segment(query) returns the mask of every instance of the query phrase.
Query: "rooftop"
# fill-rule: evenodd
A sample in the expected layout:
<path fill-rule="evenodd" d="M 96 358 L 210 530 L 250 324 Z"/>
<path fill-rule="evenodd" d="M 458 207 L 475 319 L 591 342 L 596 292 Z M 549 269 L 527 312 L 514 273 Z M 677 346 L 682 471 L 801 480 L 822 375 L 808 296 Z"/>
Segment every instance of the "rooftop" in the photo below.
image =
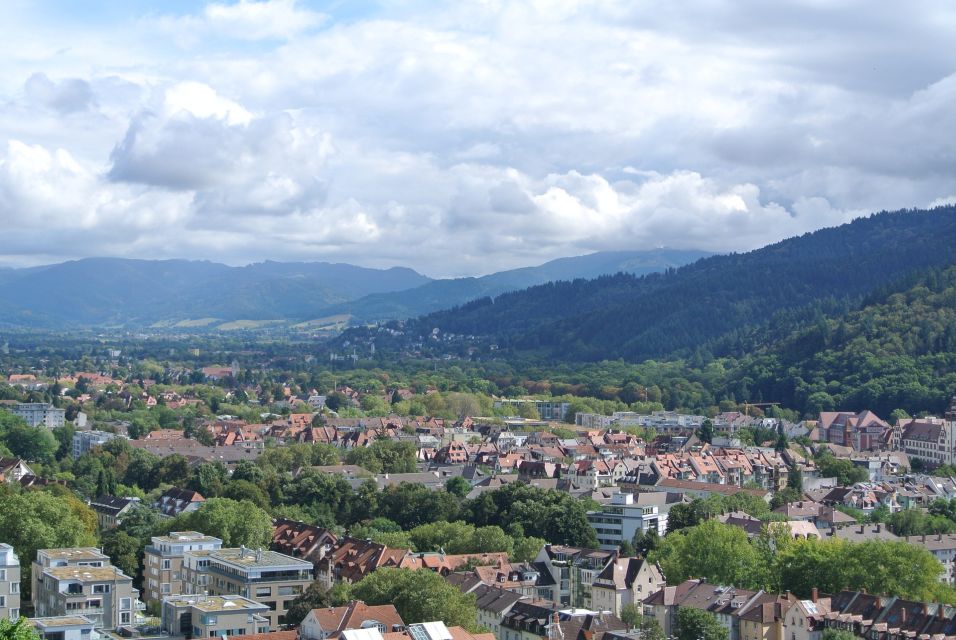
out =
<path fill-rule="evenodd" d="M 131 577 L 125 575 L 118 567 L 109 566 L 107 567 L 56 567 L 44 569 L 44 574 L 48 574 L 58 580 L 76 579 L 84 582 L 122 579 L 131 580 Z"/>
<path fill-rule="evenodd" d="M 268 610 L 268 606 L 237 595 L 216 596 L 200 595 L 177 595 L 164 598 L 163 602 L 178 607 L 192 606 L 204 612 L 227 612 L 235 610 L 243 610 L 264 611 Z"/>
<path fill-rule="evenodd" d="M 85 560 L 107 560 L 110 558 L 101 552 L 101 550 L 94 547 L 87 547 L 83 548 L 67 548 L 47 549 L 39 550 L 37 555 L 41 554 L 50 559 L 65 560 L 74 560 L 78 561 Z"/>
<path fill-rule="evenodd" d="M 312 570 L 313 566 L 311 562 L 269 550 L 251 549 L 242 547 L 221 549 L 210 554 L 211 558 L 231 564 L 249 568 L 269 568 L 278 566 L 287 567 L 291 566 L 298 568 Z"/>
<path fill-rule="evenodd" d="M 94 622 L 83 616 L 51 616 L 53 617 L 31 618 L 28 620 L 33 626 L 44 630 L 61 627 L 84 626 L 94 626 Z"/>
<path fill-rule="evenodd" d="M 156 536 L 151 539 L 155 542 L 182 543 L 191 543 L 221 542 L 220 539 L 197 532 L 193 531 L 182 531 L 180 532 L 172 532 L 168 535 L 164 536 Z"/>

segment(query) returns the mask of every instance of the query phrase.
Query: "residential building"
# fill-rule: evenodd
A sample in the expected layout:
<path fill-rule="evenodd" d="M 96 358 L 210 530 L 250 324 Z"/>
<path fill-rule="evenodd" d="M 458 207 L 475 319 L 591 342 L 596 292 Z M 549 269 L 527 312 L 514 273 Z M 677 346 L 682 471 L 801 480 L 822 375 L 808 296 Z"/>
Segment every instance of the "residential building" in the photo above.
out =
<path fill-rule="evenodd" d="M 161 516 L 167 518 L 174 518 L 182 514 L 191 512 L 199 509 L 205 500 L 201 494 L 195 491 L 172 487 L 160 495 L 154 506 L 159 512 Z"/>
<path fill-rule="evenodd" d="M 464 585 L 459 585 L 460 589 L 465 592 L 474 593 L 476 598 L 477 616 L 477 622 L 480 627 L 490 630 L 499 640 L 504 640 L 501 625 L 506 615 L 517 602 L 532 599 L 510 590 L 488 585 L 483 583 L 477 583 L 471 591 Z"/>
<path fill-rule="evenodd" d="M 237 594 L 267 605 L 269 611 L 264 615 L 268 618 L 271 627 L 276 628 L 281 624 L 290 602 L 306 590 L 312 582 L 313 566 L 310 562 L 272 551 L 242 547 L 213 550 L 185 551 L 183 563 L 189 565 L 189 579 L 195 589 L 205 580 L 205 589 L 212 595 L 226 595 Z M 195 565 L 190 564 L 192 558 L 198 561 Z"/>
<path fill-rule="evenodd" d="M 17 620 L 20 615 L 20 582 L 21 576 L 19 559 L 11 545 L 4 543 L 0 543 L 0 619 Z"/>
<path fill-rule="evenodd" d="M 132 624 L 136 611 L 142 608 L 139 598 L 139 592 L 132 586 L 132 578 L 110 564 L 109 558 L 95 548 L 41 549 L 32 567 L 33 603 L 37 617 L 77 615 L 85 616 L 92 621 L 97 629 L 113 629 Z"/>
<path fill-rule="evenodd" d="M 624 606 L 630 604 L 639 604 L 666 584 L 665 579 L 659 565 L 651 563 L 641 557 L 616 558 L 606 566 L 592 583 L 592 594 L 591 605 L 594 610 L 601 612 L 607 612 L 619 617 Z"/>
<path fill-rule="evenodd" d="M 133 508 L 141 503 L 140 499 L 135 497 L 131 498 L 125 497 L 119 498 L 111 496 L 101 496 L 90 501 L 89 505 L 97 514 L 98 523 L 101 529 L 109 529 L 114 528 L 120 525 L 125 515 Z"/>
<path fill-rule="evenodd" d="M 673 635 L 676 630 L 677 613 L 681 608 L 688 607 L 706 611 L 712 614 L 721 625 L 726 628 L 729 640 L 741 640 L 739 615 L 749 607 L 761 593 L 728 586 L 710 584 L 703 580 L 687 580 L 679 585 L 671 587 L 664 587 L 645 600 L 645 611 L 653 614 L 666 635 Z"/>
<path fill-rule="evenodd" d="M 956 462 L 956 420 L 935 418 L 931 417 L 900 422 L 901 431 L 900 448 L 911 458 L 916 458 L 933 467 Z"/>
<path fill-rule="evenodd" d="M 544 421 L 563 421 L 565 418 L 570 407 L 570 403 L 557 401 L 525 399 L 507 399 L 503 398 L 494 401 L 494 407 L 499 409 L 504 408 L 513 409 L 516 413 L 521 405 L 532 405 L 536 410 L 540 419 Z"/>
<path fill-rule="evenodd" d="M 300 522 L 279 518 L 274 520 L 273 527 L 273 537 L 270 546 L 271 550 L 294 557 L 310 561 L 317 569 L 320 562 L 331 551 L 338 538 L 329 530 Z"/>
<path fill-rule="evenodd" d="M 785 615 L 798 600 L 788 592 L 784 594 L 761 593 L 737 614 L 739 622 L 739 640 L 786 640 L 786 632 L 784 628 Z"/>
<path fill-rule="evenodd" d="M 666 532 L 668 516 L 660 514 L 658 504 L 636 504 L 635 494 L 619 492 L 612 495 L 611 504 L 604 506 L 601 510 L 587 512 L 588 523 L 595 529 L 601 549 L 616 550 L 624 540 L 630 542 L 638 531 L 645 533 L 653 529 L 662 537 Z"/>
<path fill-rule="evenodd" d="M 937 534 L 933 535 L 916 535 L 903 538 L 906 542 L 927 549 L 942 565 L 944 570 L 940 577 L 940 581 L 950 585 L 956 585 L 956 534 Z"/>
<path fill-rule="evenodd" d="M 11 484 L 16 483 L 20 483 L 23 478 L 28 477 L 35 476 L 34 472 L 22 458 L 8 458 L 0 457 L 0 480 Z"/>
<path fill-rule="evenodd" d="M 559 621 L 558 607 L 556 603 L 548 601 L 532 601 L 528 600 L 515 603 L 501 621 L 498 640 L 538 640 L 557 636 L 556 630 L 553 636 L 549 632 Z"/>
<path fill-rule="evenodd" d="M 790 607 L 784 617 L 784 627 L 786 635 L 786 640 L 822 640 L 823 631 L 826 627 L 826 619 L 830 611 L 830 598 L 820 599 L 817 594 L 817 590 L 813 588 L 812 598 L 805 600 L 799 600 Z"/>
<path fill-rule="evenodd" d="M 29 619 L 30 624 L 34 627 L 41 640 L 92 640 L 95 627 L 93 620 L 84 616 L 76 615 L 50 617 Z"/>
<path fill-rule="evenodd" d="M 32 427 L 44 427 L 50 429 L 61 427 L 65 424 L 65 410 L 56 407 L 48 403 L 18 403 L 12 407 L 11 411 L 15 415 L 23 419 Z"/>
<path fill-rule="evenodd" d="M 591 586 L 610 561 L 617 559 L 616 551 L 586 549 L 557 545 L 546 544 L 541 550 L 535 560 L 535 565 L 548 572 L 555 583 L 550 594 L 542 593 L 559 604 L 591 609 Z"/>
<path fill-rule="evenodd" d="M 855 414 L 850 412 L 821 412 L 819 423 L 820 434 L 826 436 L 827 442 L 851 448 L 856 451 L 876 450 L 882 448 L 887 435 L 891 430 L 891 426 L 868 409 Z"/>
<path fill-rule="evenodd" d="M 121 436 L 115 433 L 96 430 L 90 430 L 88 431 L 76 431 L 73 436 L 73 449 L 72 456 L 74 461 L 94 448 L 101 446 L 110 441 Z"/>
<path fill-rule="evenodd" d="M 376 629 L 382 634 L 404 631 L 405 623 L 393 605 L 389 604 L 373 606 L 367 605 L 363 601 L 352 600 L 346 606 L 313 609 L 303 619 L 299 629 L 299 635 L 302 640 L 336 640 L 344 631 L 352 629 Z"/>
<path fill-rule="evenodd" d="M 161 630 L 171 635 L 183 635 L 187 638 L 223 638 L 241 635 L 268 633 L 271 629 L 267 616 L 268 606 L 237 595 L 210 596 L 204 595 L 172 595 L 163 598 L 161 612 Z"/>
<path fill-rule="evenodd" d="M 187 593 L 184 589 L 184 577 L 183 558 L 187 551 L 219 550 L 223 542 L 217 538 L 193 531 L 184 532 L 172 532 L 168 535 L 151 537 L 151 544 L 145 548 L 144 561 L 144 601 L 149 602 L 159 602 L 166 596 Z"/>

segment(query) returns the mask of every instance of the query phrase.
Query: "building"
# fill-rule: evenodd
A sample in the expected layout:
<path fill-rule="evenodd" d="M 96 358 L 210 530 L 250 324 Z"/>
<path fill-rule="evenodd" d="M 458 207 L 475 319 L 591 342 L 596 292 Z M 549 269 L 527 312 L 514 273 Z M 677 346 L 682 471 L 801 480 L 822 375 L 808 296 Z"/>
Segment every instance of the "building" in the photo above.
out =
<path fill-rule="evenodd" d="M 629 557 L 627 558 L 618 558 L 607 565 L 592 584 L 591 607 L 600 612 L 608 612 L 619 617 L 624 606 L 628 604 L 639 604 L 666 584 L 665 579 L 659 565 L 651 563 L 640 557 Z"/>
<path fill-rule="evenodd" d="M 511 409 L 517 412 L 519 407 L 523 405 L 530 405 L 534 407 L 540 419 L 546 421 L 564 421 L 570 407 L 570 403 L 566 402 L 543 400 L 519 399 L 500 399 L 494 401 L 494 407 L 499 409 L 504 408 Z"/>
<path fill-rule="evenodd" d="M 243 635 L 267 633 L 271 630 L 267 616 L 268 606 L 237 595 L 214 596 L 198 595 L 174 595 L 163 597 L 161 613 L 161 630 L 171 635 L 183 635 L 187 638 L 222 638 Z"/>
<path fill-rule="evenodd" d="M 48 403 L 17 403 L 11 410 L 13 414 L 23 419 L 32 427 L 44 427 L 50 429 L 64 426 L 65 422 L 65 410 L 55 407 Z"/>
<path fill-rule="evenodd" d="M 956 534 L 936 534 L 934 535 L 918 535 L 908 536 L 902 539 L 907 543 L 925 548 L 942 564 L 944 571 L 939 577 L 940 581 L 950 585 L 956 585 Z"/>
<path fill-rule="evenodd" d="M 99 447 L 116 438 L 121 437 L 117 434 L 104 431 L 92 430 L 87 431 L 76 431 L 73 436 L 73 459 L 76 460 L 95 447 Z"/>
<path fill-rule="evenodd" d="M 91 619 L 96 629 L 114 629 L 132 624 L 136 612 L 144 607 L 139 601 L 139 592 L 132 586 L 132 578 L 110 564 L 109 557 L 94 548 L 41 549 L 32 567 L 33 603 L 37 617 L 72 616 L 79 615 Z"/>
<path fill-rule="evenodd" d="M 645 533 L 654 530 L 662 537 L 667 531 L 667 516 L 660 513 L 658 504 L 636 504 L 635 494 L 618 492 L 612 495 L 612 502 L 600 510 L 587 513 L 588 522 L 594 528 L 602 549 L 616 550 L 625 541 L 631 542 L 638 531 Z"/>
<path fill-rule="evenodd" d="M 151 544 L 145 548 L 144 561 L 144 601 L 149 602 L 160 602 L 164 596 L 187 593 L 184 589 L 184 577 L 183 558 L 187 551 L 219 550 L 223 544 L 220 539 L 192 531 L 185 532 L 172 532 L 168 535 L 151 537 Z"/>
<path fill-rule="evenodd" d="M 277 628 L 282 623 L 289 604 L 312 583 L 313 563 L 272 551 L 241 547 L 212 550 L 185 551 L 183 562 L 187 567 L 188 580 L 194 589 L 207 591 L 212 595 L 228 595 L 237 594 L 268 606 L 269 611 L 264 615 L 269 619 L 270 627 Z"/>
<path fill-rule="evenodd" d="M 956 459 L 956 419 L 923 418 L 906 421 L 901 421 L 900 448 L 911 458 L 917 458 L 933 467 L 945 464 L 953 464 Z M 948 417 L 952 412 L 947 412 Z"/>
<path fill-rule="evenodd" d="M 890 425 L 868 410 L 864 410 L 856 414 L 848 412 L 821 412 L 819 422 L 820 435 L 825 435 L 828 442 L 838 445 L 849 447 L 856 451 L 876 450 L 882 448 L 885 438 L 885 434 L 891 430 Z"/>
<path fill-rule="evenodd" d="M 337 639 L 344 631 L 352 629 L 377 629 L 381 634 L 405 631 L 406 625 L 392 604 L 370 606 L 361 601 L 352 600 L 346 606 L 313 609 L 303 619 L 299 629 L 299 635 L 302 640 L 318 640 Z"/>
<path fill-rule="evenodd" d="M 20 483 L 22 479 L 26 477 L 35 476 L 34 472 L 22 458 L 6 458 L 0 457 L 0 480 L 11 484 L 15 482 Z"/>
<path fill-rule="evenodd" d="M 85 616 L 72 615 L 70 616 L 61 616 L 29 619 L 30 623 L 34 628 L 42 640 L 92 640 L 95 626 L 93 621 Z"/>
<path fill-rule="evenodd" d="M 97 514 L 98 523 L 101 529 L 105 530 L 114 528 L 120 525 L 126 514 L 137 505 L 141 504 L 140 499 L 135 497 L 131 498 L 125 497 L 119 498 L 111 496 L 102 496 L 90 501 L 89 505 Z"/>
<path fill-rule="evenodd" d="M 557 545 L 546 544 L 541 550 L 535 560 L 535 565 L 550 574 L 554 584 L 549 590 L 538 590 L 541 595 L 560 604 L 591 609 L 592 584 L 609 562 L 617 559 L 616 551 L 586 549 Z"/>
<path fill-rule="evenodd" d="M 205 500 L 203 496 L 195 491 L 171 487 L 160 496 L 154 506 L 160 513 L 161 517 L 174 518 L 184 513 L 188 513 L 199 509 Z"/>
<path fill-rule="evenodd" d="M 4 543 L 0 543 L 0 619 L 17 620 L 20 615 L 20 581 L 21 577 L 19 559 L 11 545 Z"/>

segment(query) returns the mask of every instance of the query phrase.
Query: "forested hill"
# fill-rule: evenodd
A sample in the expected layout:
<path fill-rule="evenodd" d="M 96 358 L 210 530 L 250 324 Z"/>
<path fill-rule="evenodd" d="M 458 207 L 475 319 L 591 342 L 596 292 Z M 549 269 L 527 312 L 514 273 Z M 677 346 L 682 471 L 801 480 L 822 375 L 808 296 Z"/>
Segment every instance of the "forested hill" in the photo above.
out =
<path fill-rule="evenodd" d="M 765 324 L 780 314 L 836 299 L 848 307 L 879 288 L 889 286 L 911 273 L 956 263 L 956 207 L 949 206 L 926 211 L 912 210 L 874 214 L 835 228 L 825 229 L 787 240 L 748 253 L 714 256 L 666 273 L 638 277 L 622 274 L 590 280 L 552 283 L 473 302 L 401 325 L 389 325 L 393 332 L 353 330 L 345 339 L 366 340 L 374 334 L 377 348 L 404 348 L 425 336 L 451 334 L 478 336 L 480 344 L 496 343 L 501 350 L 562 360 L 596 360 L 616 357 L 636 361 L 653 358 L 688 355 L 704 346 L 734 345 L 728 337 Z M 455 341 L 437 342 L 425 339 L 425 348 L 454 349 Z"/>
<path fill-rule="evenodd" d="M 837 408 L 858 410 L 868 408 L 885 417 L 897 408 L 938 413 L 945 410 L 956 387 L 956 266 L 945 269 L 932 269 L 897 287 L 874 294 L 857 310 L 834 318 L 817 317 L 785 339 L 771 342 L 738 362 L 730 389 L 741 399 L 752 401 L 759 399 L 773 400 L 811 415 Z"/>

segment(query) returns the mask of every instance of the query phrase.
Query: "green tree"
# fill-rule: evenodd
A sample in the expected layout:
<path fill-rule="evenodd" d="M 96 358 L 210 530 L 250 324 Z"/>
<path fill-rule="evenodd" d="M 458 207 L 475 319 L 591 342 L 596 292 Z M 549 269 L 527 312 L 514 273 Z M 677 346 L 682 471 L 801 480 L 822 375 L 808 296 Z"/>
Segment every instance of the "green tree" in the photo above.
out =
<path fill-rule="evenodd" d="M 620 619 L 627 625 L 629 629 L 635 629 L 641 627 L 643 619 L 643 616 L 640 605 L 636 605 L 632 603 L 627 603 L 622 608 L 620 614 Z"/>
<path fill-rule="evenodd" d="M 548 543 L 542 538 L 531 536 L 521 536 L 515 538 L 513 555 L 511 556 L 514 561 L 519 562 L 529 562 L 533 561 L 541 550 Z"/>
<path fill-rule="evenodd" d="M 668 580 L 678 583 L 692 577 L 705 577 L 710 581 L 723 584 L 731 584 L 747 588 L 761 588 L 768 580 L 767 569 L 760 555 L 749 541 L 745 532 L 740 528 L 722 524 L 714 520 L 708 520 L 696 526 L 671 533 L 662 540 L 660 545 L 648 558 L 653 562 L 659 562 Z"/>
<path fill-rule="evenodd" d="M 709 419 L 705 419 L 697 431 L 697 437 L 703 442 L 708 443 L 712 443 L 714 432 L 714 427 L 713 422 Z"/>
<path fill-rule="evenodd" d="M 728 630 L 718 622 L 715 616 L 704 610 L 691 607 L 681 607 L 676 614 L 677 640 L 728 640 Z"/>
<path fill-rule="evenodd" d="M 300 595 L 290 602 L 284 620 L 285 624 L 299 625 L 307 614 L 313 609 L 333 606 L 329 591 L 324 588 L 319 581 L 315 581 Z"/>
<path fill-rule="evenodd" d="M 18 493 L 0 494 L 0 539 L 14 547 L 18 556 L 28 561 L 36 557 L 37 549 L 91 546 L 96 544 L 95 528 L 96 516 L 87 506 L 74 498 L 72 502 L 61 497 L 45 491 L 27 491 Z M 21 575 L 21 592 L 24 599 L 29 600 L 31 586 L 30 571 L 23 571 Z M 90 529 L 91 516 L 94 529 Z"/>
<path fill-rule="evenodd" d="M 103 552 L 109 556 L 112 563 L 132 578 L 136 576 L 140 567 L 140 555 L 141 547 L 140 540 L 117 528 L 111 530 L 103 535 Z"/>
<path fill-rule="evenodd" d="M 49 430 L 42 428 L 34 428 L 21 421 L 10 427 L 5 435 L 6 445 L 12 453 L 27 460 L 47 464 L 54 461 L 59 444 L 54 436 Z"/>
<path fill-rule="evenodd" d="M 181 516 L 177 520 L 177 529 L 195 530 L 222 539 L 224 547 L 237 547 L 242 545 L 252 548 L 267 548 L 272 538 L 272 521 L 268 513 L 249 501 L 236 501 L 226 498 L 213 498 L 204 502 L 198 510 Z"/>
<path fill-rule="evenodd" d="M 460 498 L 464 498 L 471 490 L 471 485 L 463 476 L 454 476 L 445 483 L 445 490 L 450 493 Z"/>
<path fill-rule="evenodd" d="M 447 582 L 438 574 L 428 570 L 418 570 L 383 568 L 373 572 L 351 587 L 351 595 L 371 605 L 393 604 L 406 624 L 440 620 L 450 626 L 461 626 L 473 632 L 477 631 L 477 613 L 474 594 L 464 594 Z"/>
<path fill-rule="evenodd" d="M 28 621 L 25 617 L 21 617 L 14 621 L 4 618 L 0 620 L 0 640 L 40 640 L 39 634 L 33 626 Z"/>
<path fill-rule="evenodd" d="M 822 639 L 825 640 L 860 640 L 856 635 L 849 631 L 843 629 L 827 628 L 823 630 Z"/>

